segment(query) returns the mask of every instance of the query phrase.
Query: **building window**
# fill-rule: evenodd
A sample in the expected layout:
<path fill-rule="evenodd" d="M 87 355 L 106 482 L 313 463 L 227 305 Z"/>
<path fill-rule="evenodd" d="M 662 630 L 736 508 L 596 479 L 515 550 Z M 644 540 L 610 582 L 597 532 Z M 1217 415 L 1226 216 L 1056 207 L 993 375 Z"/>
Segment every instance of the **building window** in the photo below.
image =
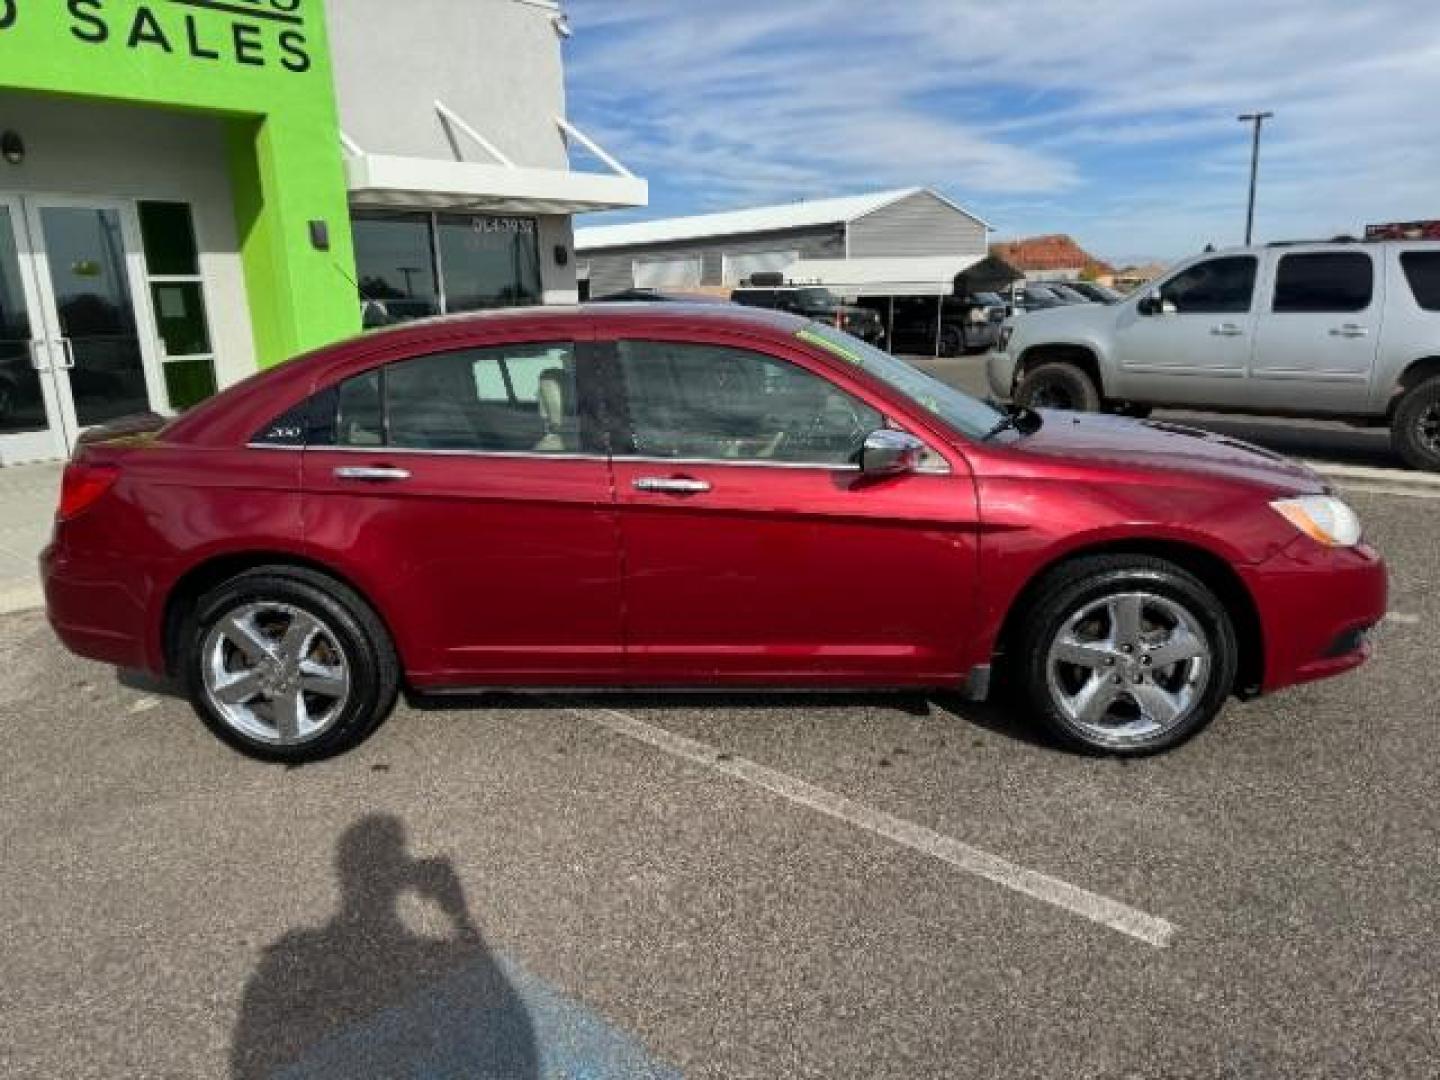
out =
<path fill-rule="evenodd" d="M 182 411 L 213 395 L 217 388 L 212 344 L 191 210 L 188 204 L 171 202 L 140 202 L 138 209 L 151 298 L 163 353 L 162 365 L 170 408 Z"/>
<path fill-rule="evenodd" d="M 542 296 L 537 227 L 534 218 L 482 215 L 358 212 L 353 217 L 358 282 L 366 328 L 438 314 L 540 303 Z"/>
<path fill-rule="evenodd" d="M 441 310 L 429 213 L 358 213 L 353 216 L 352 226 L 364 325 L 368 327 L 438 314 Z"/>

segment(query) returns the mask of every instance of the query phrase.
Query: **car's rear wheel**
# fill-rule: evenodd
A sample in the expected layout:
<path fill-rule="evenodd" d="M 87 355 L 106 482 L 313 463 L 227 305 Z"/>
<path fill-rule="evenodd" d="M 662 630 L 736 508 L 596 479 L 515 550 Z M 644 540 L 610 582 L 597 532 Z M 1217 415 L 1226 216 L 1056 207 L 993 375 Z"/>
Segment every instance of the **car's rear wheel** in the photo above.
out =
<path fill-rule="evenodd" d="M 1063 565 L 1041 582 L 1034 605 L 1026 612 L 1018 638 L 1019 688 L 1035 718 L 1065 743 L 1094 752 L 1130 756 L 1153 753 L 1178 745 L 1204 727 L 1222 709 L 1235 681 L 1238 648 L 1232 621 L 1216 594 L 1195 576 L 1165 560 L 1141 556 L 1098 556 Z"/>
<path fill-rule="evenodd" d="M 215 735 L 246 754 L 264 760 L 297 763 L 330 757 L 362 742 L 392 710 L 399 686 L 399 667 L 388 633 L 372 609 L 352 590 L 328 576 L 300 568 L 262 567 L 236 576 L 203 595 L 182 631 L 183 671 L 193 707 Z"/>
<path fill-rule="evenodd" d="M 1393 449 L 1413 468 L 1430 471 L 1440 471 L 1440 377 L 1432 377 L 1412 388 L 1404 395 L 1394 413 L 1391 428 Z"/>
<path fill-rule="evenodd" d="M 1100 408 L 1101 400 L 1100 392 L 1087 373 L 1075 365 L 1061 361 L 1042 362 L 1027 370 L 1022 378 L 1014 396 L 1017 405 L 1032 408 L 1046 408 L 1093 412 Z"/>

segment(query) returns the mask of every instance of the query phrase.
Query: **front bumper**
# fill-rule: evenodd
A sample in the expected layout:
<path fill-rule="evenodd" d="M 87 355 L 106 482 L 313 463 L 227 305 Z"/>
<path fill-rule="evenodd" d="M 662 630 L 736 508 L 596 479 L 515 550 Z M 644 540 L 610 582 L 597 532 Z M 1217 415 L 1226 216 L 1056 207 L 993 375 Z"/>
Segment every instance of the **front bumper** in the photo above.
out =
<path fill-rule="evenodd" d="M 1387 611 L 1388 576 L 1382 557 L 1365 543 L 1355 548 L 1327 548 L 1301 537 L 1277 555 L 1248 571 L 1248 583 L 1257 604 L 1264 642 L 1264 673 L 1260 688 L 1265 692 L 1339 674 L 1361 665 L 1372 652 L 1367 633 L 1383 619 Z"/>
<path fill-rule="evenodd" d="M 998 400 L 1010 400 L 1014 385 L 1015 361 L 1013 355 L 1008 352 L 993 350 L 986 355 L 986 374 L 992 395 Z"/>

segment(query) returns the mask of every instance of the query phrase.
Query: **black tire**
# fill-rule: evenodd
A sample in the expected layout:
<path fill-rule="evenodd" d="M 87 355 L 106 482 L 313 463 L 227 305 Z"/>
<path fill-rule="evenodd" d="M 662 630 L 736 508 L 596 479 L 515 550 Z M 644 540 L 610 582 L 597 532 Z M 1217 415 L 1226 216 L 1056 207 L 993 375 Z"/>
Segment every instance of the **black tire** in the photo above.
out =
<path fill-rule="evenodd" d="M 1428 471 L 1440 471 L 1440 375 L 1425 380 L 1405 393 L 1395 411 L 1391 422 L 1391 438 L 1393 450 L 1413 469 Z"/>
<path fill-rule="evenodd" d="M 1010 673 L 1010 685 L 1035 720 L 1066 745 L 1092 753 L 1120 756 L 1142 756 L 1173 748 L 1202 730 L 1223 707 L 1235 684 L 1238 662 L 1238 644 L 1232 620 L 1216 594 L 1198 578 L 1167 560 L 1144 556 L 1088 556 L 1059 566 L 1040 582 L 1031 605 L 1021 615 Z M 1178 605 L 1190 615 L 1209 653 L 1208 667 L 1190 705 L 1167 728 L 1127 737 L 1117 723 L 1113 735 L 1104 738 L 1070 717 L 1051 683 L 1049 657 L 1052 645 L 1072 618 L 1103 599 L 1125 593 L 1139 593 Z M 1103 669 L 1133 672 L 1137 683 L 1148 676 L 1152 683 L 1182 678 L 1200 667 L 1189 669 L 1140 667 Z M 1136 699 L 1122 700 L 1113 709 L 1118 720 L 1137 708 Z M 1065 670 L 1085 677 L 1082 667 Z"/>
<path fill-rule="evenodd" d="M 321 760 L 349 750 L 364 741 L 392 711 L 400 688 L 400 667 L 390 635 L 374 610 L 353 590 L 325 574 L 292 566 L 262 566 L 237 575 L 202 595 L 183 624 L 179 641 L 180 671 L 193 708 L 209 729 L 221 740 L 250 757 L 271 762 L 300 763 Z M 348 693 L 333 720 L 314 736 L 288 745 L 249 736 L 225 718 L 212 700 L 205 683 L 205 644 L 216 624 L 228 615 L 253 604 L 275 604 L 299 610 L 319 621 L 342 656 L 349 681 Z"/>
<path fill-rule="evenodd" d="M 1074 411 L 1094 412 L 1100 410 L 1101 396 L 1098 388 L 1085 371 L 1070 363 L 1061 361 L 1039 363 L 1025 372 L 1014 395 L 1016 404 L 1023 407 L 1064 409 Z"/>
<path fill-rule="evenodd" d="M 945 357 L 956 357 L 964 355 L 967 349 L 967 342 L 963 328 L 952 325 L 947 325 L 942 328 L 940 342 L 940 354 Z"/>

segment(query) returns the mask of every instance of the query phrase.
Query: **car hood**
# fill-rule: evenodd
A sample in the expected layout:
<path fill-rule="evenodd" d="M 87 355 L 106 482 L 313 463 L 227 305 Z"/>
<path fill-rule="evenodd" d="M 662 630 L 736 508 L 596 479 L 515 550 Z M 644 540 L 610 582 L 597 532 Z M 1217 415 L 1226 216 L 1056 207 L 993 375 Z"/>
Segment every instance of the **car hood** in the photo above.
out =
<path fill-rule="evenodd" d="M 1072 303 L 1017 312 L 1015 319 L 1017 324 L 1026 334 L 1058 331 L 1063 327 L 1066 332 L 1072 333 L 1083 327 L 1099 329 L 1103 327 L 1113 326 L 1115 318 L 1115 306 L 1097 303 Z"/>
<path fill-rule="evenodd" d="M 1308 466 L 1252 444 L 1192 427 L 1155 420 L 1136 420 L 1098 414 L 1042 410 L 1043 424 L 1036 432 L 1018 439 L 1012 447 L 1022 454 L 1069 460 L 1077 464 L 1114 465 L 1125 469 L 1143 468 L 1202 475 L 1262 486 L 1282 494 L 1316 494 L 1326 490 L 1326 482 Z"/>

